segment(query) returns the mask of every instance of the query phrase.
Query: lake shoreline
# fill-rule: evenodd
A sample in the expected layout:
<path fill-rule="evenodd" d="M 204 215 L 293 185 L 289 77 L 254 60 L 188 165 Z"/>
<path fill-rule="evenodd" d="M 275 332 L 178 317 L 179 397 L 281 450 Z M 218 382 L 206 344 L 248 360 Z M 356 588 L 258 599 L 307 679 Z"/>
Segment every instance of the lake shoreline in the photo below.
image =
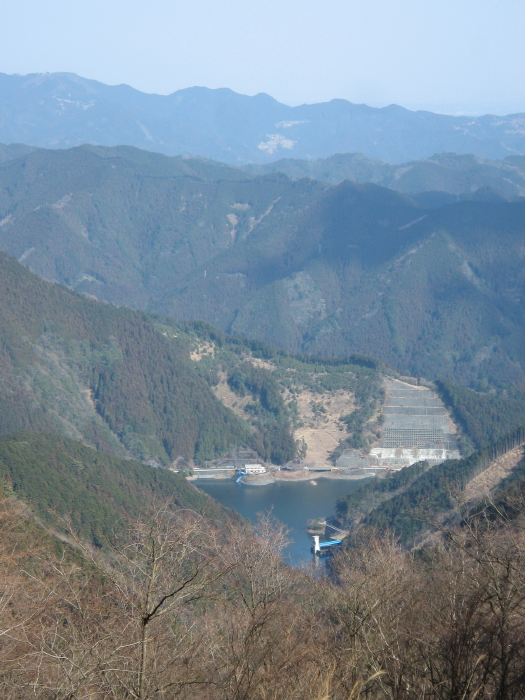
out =
<path fill-rule="evenodd" d="M 376 473 L 367 473 L 361 470 L 357 473 L 358 470 L 352 470 L 353 473 L 341 471 L 322 471 L 298 470 L 296 471 L 279 471 L 274 473 L 274 477 L 276 481 L 310 481 L 320 479 L 345 480 L 359 480 L 369 478 Z"/>
<path fill-rule="evenodd" d="M 260 474 L 249 474 L 242 477 L 238 482 L 245 485 L 263 486 L 278 482 L 303 482 L 305 481 L 314 482 L 319 479 L 339 480 L 348 481 L 358 481 L 375 477 L 375 472 L 368 473 L 363 470 L 349 470 L 346 472 L 342 470 L 333 471 L 323 470 L 317 471 L 301 469 L 293 471 L 285 470 L 273 470 Z M 230 474 L 219 474 L 215 473 L 208 476 L 202 474 L 186 477 L 189 481 L 195 482 L 203 480 L 233 480 L 237 476 L 237 472 Z"/>

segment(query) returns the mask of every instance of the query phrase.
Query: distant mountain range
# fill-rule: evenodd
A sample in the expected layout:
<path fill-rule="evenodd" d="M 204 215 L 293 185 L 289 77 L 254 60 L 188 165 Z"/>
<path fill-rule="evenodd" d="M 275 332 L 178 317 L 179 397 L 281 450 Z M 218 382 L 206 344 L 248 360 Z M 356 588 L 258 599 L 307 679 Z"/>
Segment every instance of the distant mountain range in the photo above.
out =
<path fill-rule="evenodd" d="M 308 177 L 333 184 L 348 180 L 361 184 L 373 183 L 412 195 L 430 191 L 435 194 L 417 199 L 428 204 L 433 202 L 440 205 L 462 199 L 479 198 L 513 198 L 525 196 L 525 156 L 509 156 L 500 160 L 490 160 L 471 155 L 459 155 L 452 153 L 441 153 L 422 160 L 393 165 L 358 154 L 337 154 L 328 158 L 312 160 L 283 159 L 267 164 L 250 164 L 243 167 L 247 172 L 258 175 L 281 172 L 294 179 Z"/>
<path fill-rule="evenodd" d="M 21 75 L 0 74 L 0 143 L 20 143 L 49 148 L 65 148 L 89 143 L 110 146 L 126 144 L 170 155 L 200 156 L 235 164 L 269 162 L 283 155 L 306 159 L 325 158 L 338 153 L 359 153 L 391 163 L 427 158 L 435 153 L 446 151 L 495 159 L 525 154 L 525 115 L 468 117 L 409 111 L 396 105 L 378 109 L 341 100 L 291 107 L 279 103 L 268 95 L 244 96 L 227 89 L 188 88 L 166 96 L 145 94 L 126 85 L 110 86 L 68 73 Z"/>
<path fill-rule="evenodd" d="M 510 202 L 489 187 L 466 199 L 449 203 L 415 201 L 445 195 L 425 193 L 412 197 L 372 184 L 341 183 L 335 186 L 310 179 L 292 180 L 279 172 L 253 177 L 239 169 L 201 160 L 172 158 L 127 147 L 109 148 L 87 146 L 66 150 L 36 150 L 0 165 L 0 247 L 42 276 L 103 300 L 181 318 L 206 320 L 226 331 L 259 339 L 290 351 L 318 353 L 330 357 L 357 352 L 375 356 L 407 372 L 433 378 L 441 376 L 473 386 L 525 384 L 524 239 L 525 200 Z"/>
<path fill-rule="evenodd" d="M 525 156 L 508 156 L 504 159 L 492 160 L 472 155 L 460 155 L 452 153 L 438 153 L 426 159 L 393 165 L 358 153 L 349 153 L 312 160 L 285 158 L 265 164 L 245 164 L 241 169 L 252 176 L 282 173 L 295 180 L 307 177 L 331 184 L 338 184 L 346 179 L 359 184 L 373 183 L 415 196 L 423 204 L 437 206 L 465 199 L 475 199 L 510 200 L 525 196 Z M 20 144 L 0 144 L 0 164 L 18 158 L 35 151 L 37 147 Z M 208 165 L 212 167 L 222 165 L 209 160 Z"/>

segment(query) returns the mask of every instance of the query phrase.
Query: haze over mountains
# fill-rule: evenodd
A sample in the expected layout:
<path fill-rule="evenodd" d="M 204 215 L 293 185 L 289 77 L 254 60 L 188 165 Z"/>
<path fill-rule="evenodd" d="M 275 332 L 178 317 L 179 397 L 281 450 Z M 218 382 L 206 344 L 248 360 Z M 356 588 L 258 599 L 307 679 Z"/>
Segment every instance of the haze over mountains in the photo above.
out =
<path fill-rule="evenodd" d="M 301 158 L 325 158 L 336 153 L 362 153 L 367 156 L 393 163 L 425 158 L 444 151 L 494 158 L 525 154 L 525 115 L 468 117 L 443 115 L 426 112 L 412 112 L 396 105 L 379 109 L 335 99 L 327 103 L 289 107 L 264 94 L 248 97 L 226 89 L 211 90 L 203 87 L 193 87 L 165 96 L 145 94 L 126 85 L 110 86 L 68 73 L 22 75 L 0 74 L 0 143 L 20 143 L 51 148 L 64 148 L 88 143 L 109 146 L 126 144 L 171 155 L 201 156 L 236 164 L 251 162 L 266 163 L 282 156 Z"/>
<path fill-rule="evenodd" d="M 493 189 L 492 198 L 504 197 L 513 198 L 525 196 L 525 156 L 509 156 L 500 160 L 485 159 L 472 155 L 459 155 L 452 153 L 438 153 L 426 159 L 393 165 L 355 153 L 351 154 L 337 154 L 326 159 L 302 160 L 288 158 L 265 164 L 250 164 L 243 166 L 246 171 L 253 174 L 265 174 L 273 172 L 281 172 L 294 179 L 308 177 L 333 184 L 348 180 L 362 184 L 371 183 L 413 195 L 425 192 L 443 193 L 417 198 L 427 204 L 443 204 L 456 201 L 456 197 L 449 195 L 458 195 L 462 198 L 487 198 L 491 194 L 486 188 Z"/>
<path fill-rule="evenodd" d="M 471 118 L 411 112 L 395 105 L 379 110 L 338 100 L 323 104 L 287 108 L 266 95 L 247 97 L 225 89 L 191 88 L 166 96 L 144 94 L 127 86 L 110 86 L 63 73 L 0 76 L 0 157 L 0 247 L 41 276 L 102 300 L 184 319 L 203 319 L 228 332 L 266 341 L 288 351 L 316 353 L 331 357 L 356 352 L 371 354 L 409 373 L 446 377 L 473 386 L 525 382 L 522 245 L 525 183 L 525 115 Z"/>

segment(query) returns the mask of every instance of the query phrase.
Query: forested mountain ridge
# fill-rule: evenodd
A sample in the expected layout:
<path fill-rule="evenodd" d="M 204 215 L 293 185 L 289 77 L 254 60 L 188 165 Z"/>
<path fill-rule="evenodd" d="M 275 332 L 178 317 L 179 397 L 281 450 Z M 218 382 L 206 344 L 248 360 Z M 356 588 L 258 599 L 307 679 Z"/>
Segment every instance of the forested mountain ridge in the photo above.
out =
<path fill-rule="evenodd" d="M 59 518 L 70 518 L 78 534 L 88 542 L 100 547 L 106 545 L 109 539 L 131 523 L 142 511 L 162 502 L 169 503 L 172 508 L 187 508 L 222 521 L 237 517 L 222 509 L 218 504 L 179 475 L 167 470 L 113 457 L 53 433 L 37 431 L 18 431 L 0 437 L 0 494 L 4 484 L 29 508 L 33 516 L 48 527 L 60 529 Z"/>
<path fill-rule="evenodd" d="M 380 361 L 356 355 L 335 360 L 310 357 L 294 357 L 262 343 L 229 336 L 203 322 L 180 322 L 96 301 L 37 277 L 4 253 L 0 253 L 0 435 L 23 430 L 55 432 L 117 457 L 129 457 L 158 466 L 176 465 L 187 467 L 223 456 L 229 449 L 238 446 L 252 447 L 261 458 L 281 465 L 305 453 L 306 445 L 299 430 L 307 427 L 323 435 L 327 429 L 325 404 L 333 406 L 329 420 L 333 434 L 318 458 L 328 462 L 335 443 L 351 436 L 338 420 L 352 409 L 372 405 L 380 396 Z M 361 439 L 361 424 L 354 429 L 356 441 Z"/>
<path fill-rule="evenodd" d="M 0 165 L 0 246 L 42 276 L 105 300 L 163 313 L 175 318 L 204 319 L 228 332 L 257 338 L 294 352 L 341 356 L 357 352 L 375 356 L 409 374 L 445 378 L 473 386 L 487 381 L 496 384 L 523 383 L 523 230 L 524 202 L 470 200 L 429 208 L 402 194 L 378 186 L 343 183 L 332 187 L 307 178 L 295 182 L 278 173 L 253 178 L 236 169 L 203 161 L 170 158 L 125 147 L 114 149 L 85 147 L 63 151 L 38 150 Z"/>
<path fill-rule="evenodd" d="M 203 318 L 235 334 L 255 337 L 292 351 L 334 356 L 357 352 L 373 355 L 407 373 L 434 378 L 441 376 L 475 386 L 478 381 L 522 385 L 525 341 L 522 304 L 524 281 L 522 264 L 524 203 L 462 202 L 431 210 L 423 209 L 399 194 L 373 186 L 343 183 L 324 192 L 290 221 L 279 204 L 254 232 L 193 273 L 184 288 L 166 295 L 156 306 L 170 316 Z"/>
<path fill-rule="evenodd" d="M 267 164 L 250 164 L 243 166 L 244 171 L 257 175 L 281 172 L 294 179 L 306 177 L 335 184 L 348 180 L 362 184 L 372 183 L 412 195 L 429 192 L 442 194 L 441 198 L 434 194 L 434 201 L 439 205 L 456 201 L 455 195 L 462 199 L 487 197 L 491 195 L 493 199 L 521 197 L 525 195 L 525 156 L 509 156 L 500 160 L 484 159 L 470 154 L 438 153 L 424 160 L 417 160 L 395 165 L 367 157 L 360 153 L 340 153 L 324 159 L 310 160 L 301 160 L 286 158 Z M 424 203 L 433 201 L 427 194 L 416 199 Z"/>
<path fill-rule="evenodd" d="M 34 147 L 28 146 L 24 144 L 11 144 L 7 145 L 3 144 L 0 144 L 0 163 L 6 162 L 10 160 L 14 160 L 27 154 L 37 149 Z"/>
<path fill-rule="evenodd" d="M 438 153 L 427 158 L 394 165 L 356 153 L 339 153 L 324 159 L 304 160 L 285 158 L 265 164 L 245 164 L 241 170 L 253 176 L 283 173 L 295 181 L 306 177 L 334 185 L 346 180 L 361 184 L 372 183 L 411 195 L 424 205 L 437 206 L 465 199 L 511 200 L 525 195 L 525 156 L 514 155 L 498 160 L 492 160 L 468 154 Z M 215 178 L 219 174 L 227 178 L 235 178 L 234 173 L 227 170 L 223 164 L 207 160 L 208 171 L 195 159 L 176 157 L 170 168 L 169 162 L 151 156 L 150 167 L 154 162 L 164 175 L 198 174 L 208 180 L 216 165 Z M 5 145 L 0 143 L 0 164 L 22 157 L 36 150 L 46 150 L 22 144 Z M 148 165 L 148 156 L 140 157 L 137 151 L 134 158 L 136 165 Z M 134 150 L 123 148 L 115 152 L 132 159 Z M 97 149 L 97 153 L 109 155 L 114 149 Z"/>
<path fill-rule="evenodd" d="M 525 142 L 523 134 L 524 115 L 494 116 L 450 116 L 421 111 L 415 113 L 393 104 L 379 109 L 335 99 L 327 103 L 289 107 L 264 94 L 248 97 L 226 89 L 188 88 L 166 96 L 144 94 L 126 85 L 110 86 L 69 73 L 20 75 L 0 74 L 0 141 L 24 143 L 35 146 L 61 148 L 90 143 L 111 146 L 126 144 L 171 155 L 203 156 L 232 163 L 267 162 L 282 154 L 303 158 L 327 157 L 337 153 L 361 152 L 370 157 L 398 163 L 414 159 L 428 158 L 431 154 L 444 151 L 475 154 L 483 157 L 496 158 L 525 153 Z"/>
<path fill-rule="evenodd" d="M 86 299 L 76 293 L 40 279 L 4 253 L 0 255 L 0 434 L 26 429 L 53 431 L 84 442 L 98 449 L 122 457 L 131 455 L 143 461 L 152 455 L 165 463 L 180 457 L 201 460 L 214 458 L 247 438 L 247 428 L 236 416 L 217 401 L 205 380 L 196 373 L 186 344 L 179 341 L 174 333 L 168 338 L 157 330 L 152 321 L 142 313 Z"/>
<path fill-rule="evenodd" d="M 315 191 L 322 191 L 325 186 L 313 183 L 298 185 L 278 174 L 253 179 L 241 171 L 221 164 L 195 160 L 175 159 L 126 147 L 110 149 L 86 146 L 76 149 L 52 151 L 40 150 L 0 166 L 0 247 L 19 259 L 40 275 L 109 301 L 141 308 L 155 308 L 155 299 L 183 285 L 188 274 L 249 233 L 264 217 L 276 201 L 284 199 L 294 210 Z"/>

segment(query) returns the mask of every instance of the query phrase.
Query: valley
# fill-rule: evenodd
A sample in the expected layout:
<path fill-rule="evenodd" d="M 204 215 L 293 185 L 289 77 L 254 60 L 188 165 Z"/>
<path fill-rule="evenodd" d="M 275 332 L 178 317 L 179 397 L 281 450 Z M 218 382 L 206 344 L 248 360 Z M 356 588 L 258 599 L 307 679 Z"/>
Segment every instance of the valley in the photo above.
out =
<path fill-rule="evenodd" d="M 525 3 L 352 2 L 42 2 L 27 0 L 4 7 L 0 59 L 0 700 L 525 700 L 525 178 Z"/>
<path fill-rule="evenodd" d="M 378 360 L 359 354 L 336 358 L 292 354 L 257 341 L 231 336 L 203 322 L 176 321 L 95 301 L 36 277 L 4 253 L 0 258 L 0 286 L 2 294 L 2 398 L 4 410 L 0 416 L 1 433 L 30 429 L 56 432 L 113 455 L 162 466 L 186 464 L 188 468 L 218 459 L 234 446 L 245 444 L 267 463 L 282 465 L 298 460 L 304 466 L 350 466 L 353 454 L 366 456 L 368 468 L 385 461 L 408 463 L 431 456 L 422 450 L 451 450 L 440 457 L 454 457 L 454 438 L 444 435 L 442 440 L 427 446 L 420 441 L 391 445 L 381 443 L 391 420 L 399 420 L 410 408 L 383 408 L 388 381 L 404 379 L 395 369 Z M 518 388 L 481 393 L 442 381 L 430 386 L 441 398 L 428 399 L 424 412 L 442 411 L 442 400 L 454 425 L 444 432 L 456 433 L 461 454 L 467 454 L 521 426 L 525 398 Z"/>
<path fill-rule="evenodd" d="M 525 413 L 525 347 L 523 251 L 524 170 L 521 155 L 497 160 L 444 153 L 394 166 L 357 153 L 236 166 L 190 157 L 173 158 L 127 146 L 88 146 L 51 150 L 17 144 L 0 147 L 0 249 L 0 381 L 0 463 L 2 477 L 39 524 L 57 529 L 49 508 L 64 516 L 69 495 L 77 514 L 74 526 L 101 548 L 113 521 L 140 507 L 134 493 L 148 504 L 165 497 L 231 526 L 231 506 L 253 521 L 258 511 L 276 508 L 296 540 L 288 551 L 295 565 L 308 554 L 305 520 L 320 518 L 342 526 L 354 542 L 372 530 L 393 532 L 406 549 L 435 541 L 436 531 L 424 518 L 454 525 L 488 498 L 499 504 L 521 489 L 523 417 Z M 248 460 L 268 471 L 238 478 L 236 470 Z M 45 457 L 40 466 L 33 456 L 39 449 Z"/>
<path fill-rule="evenodd" d="M 87 689 L 96 681 L 102 697 L 122 697 L 121 671 L 149 682 L 190 684 L 189 700 L 202 700 L 203 685 L 211 698 L 235 697 L 228 680 L 248 662 L 253 670 L 261 653 L 260 631 L 271 642 L 253 700 L 267 696 L 269 668 L 277 700 L 296 691 L 312 663 L 335 664 L 347 602 L 370 592 L 374 611 L 390 611 L 396 644 L 403 624 L 411 627 L 404 644 L 413 657 L 412 629 L 426 639 L 434 638 L 418 616 L 441 613 L 452 583 L 465 573 L 465 552 L 482 552 L 498 563 L 497 581 L 522 570 L 515 563 L 525 487 L 525 393 L 522 382 L 520 229 L 521 203 L 464 201 L 432 209 L 382 187 L 295 182 L 277 174 L 248 179 L 220 166 L 184 161 L 163 163 L 169 172 L 159 188 L 151 179 L 139 200 L 138 170 L 160 164 L 154 156 L 87 149 L 82 155 L 91 165 L 81 173 L 85 210 L 76 209 L 79 194 L 64 195 L 48 162 L 44 187 L 40 191 L 42 152 L 30 153 L 36 167 L 26 184 L 28 162 L 12 161 L 21 174 L 16 189 L 4 188 L 2 242 L 23 250 L 17 259 L 0 252 L 0 556 L 4 586 L 0 592 L 0 686 L 47 696 L 47 686 Z M 459 592 L 475 605 L 480 585 L 494 585 L 485 566 L 473 558 Z M 159 235 L 164 243 L 178 236 L 180 257 L 159 247 L 147 257 L 146 233 L 156 227 L 161 206 L 171 222 Z M 126 161 L 129 200 L 112 207 L 121 179 L 112 173 Z M 160 287 L 179 315 L 146 310 Z M 299 676 L 274 670 L 275 655 L 294 659 Z M 355 640 L 391 660 L 390 645 L 352 635 Z M 145 667 L 137 655 L 146 627 L 154 631 L 145 648 L 153 655 Z M 143 596 L 147 581 L 161 598 L 159 617 Z M 97 160 L 102 162 L 96 197 L 85 175 Z M 491 611 L 482 607 L 483 625 L 500 629 Z M 142 265 L 154 264 L 168 276 L 144 276 Z M 224 327 L 193 319 L 200 309 Z M 309 527 L 320 540 L 320 554 L 313 554 Z M 59 285 L 65 269 L 82 271 Z M 367 667 L 357 650 L 351 668 Z M 246 335 L 224 332 L 248 323 Z M 317 674 L 300 699 L 310 700 Z M 164 595 L 176 596 L 176 603 L 164 608 Z M 227 694 L 214 695 L 218 677 Z M 149 199 L 164 188 L 163 202 Z M 248 463 L 257 473 L 238 474 Z M 337 296 L 337 316 L 328 315 Z"/>

